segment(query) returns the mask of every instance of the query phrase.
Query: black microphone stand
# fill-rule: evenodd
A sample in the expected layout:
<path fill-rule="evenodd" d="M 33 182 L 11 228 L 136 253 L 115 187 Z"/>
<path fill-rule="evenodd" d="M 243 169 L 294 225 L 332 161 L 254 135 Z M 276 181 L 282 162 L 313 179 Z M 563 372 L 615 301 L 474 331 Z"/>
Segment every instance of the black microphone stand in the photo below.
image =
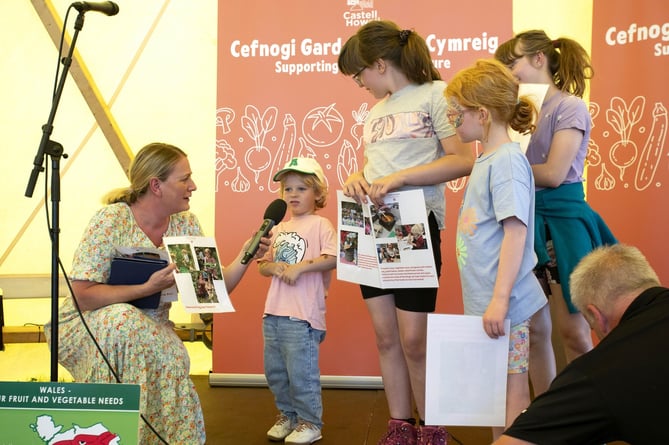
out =
<path fill-rule="evenodd" d="M 59 237 L 60 233 L 59 216 L 60 190 L 60 161 L 61 157 L 67 158 L 62 145 L 50 139 L 53 128 L 53 123 L 72 60 L 74 50 L 79 31 L 83 28 L 84 18 L 84 12 L 80 12 L 75 23 L 75 30 L 69 50 L 68 56 L 61 60 L 64 67 L 52 100 L 52 107 L 46 124 L 42 126 L 42 137 L 26 190 L 25 196 L 30 198 L 32 196 L 39 173 L 44 171 L 43 163 L 46 155 L 50 156 L 52 164 L 51 191 L 52 221 L 50 233 L 52 251 L 51 260 L 51 349 L 50 373 L 52 382 L 58 382 L 58 312 L 59 304 L 58 299 L 59 295 Z"/>

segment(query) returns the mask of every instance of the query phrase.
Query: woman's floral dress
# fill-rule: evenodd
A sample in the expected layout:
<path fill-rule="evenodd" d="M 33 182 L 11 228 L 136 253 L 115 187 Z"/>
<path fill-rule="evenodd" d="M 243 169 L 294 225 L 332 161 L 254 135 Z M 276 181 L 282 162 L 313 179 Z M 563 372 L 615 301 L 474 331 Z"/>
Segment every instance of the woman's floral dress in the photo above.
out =
<path fill-rule="evenodd" d="M 196 445 L 205 443 L 205 427 L 199 398 L 189 375 L 190 363 L 188 353 L 179 337 L 175 333 L 168 314 L 172 303 L 162 302 L 157 309 L 139 309 L 126 303 L 114 304 L 84 313 L 86 322 L 108 360 L 114 368 L 121 382 L 141 385 L 140 412 L 166 442 L 172 445 Z M 102 207 L 91 220 L 75 253 L 70 279 L 106 283 L 109 278 L 112 256 L 116 247 L 156 247 L 136 223 L 128 204 L 118 203 Z M 58 332 L 59 336 L 58 361 L 69 371 L 77 382 L 116 383 L 115 378 L 91 339 L 78 315 L 71 296 L 68 296 L 60 307 Z M 201 228 L 195 215 L 188 211 L 171 216 L 166 236 L 202 235 Z M 139 443 L 143 445 L 162 443 L 144 422 L 140 420 Z"/>

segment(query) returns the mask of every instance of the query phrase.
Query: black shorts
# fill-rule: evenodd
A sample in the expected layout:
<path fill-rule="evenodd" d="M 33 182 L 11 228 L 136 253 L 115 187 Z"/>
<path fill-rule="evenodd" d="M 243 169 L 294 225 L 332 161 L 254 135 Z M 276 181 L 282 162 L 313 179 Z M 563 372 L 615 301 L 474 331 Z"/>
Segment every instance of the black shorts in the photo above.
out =
<path fill-rule="evenodd" d="M 436 301 L 438 288 L 412 288 L 390 289 L 382 289 L 364 285 L 360 285 L 363 299 L 367 299 L 390 294 L 394 295 L 395 302 L 395 306 L 400 309 L 412 312 L 434 312 L 436 307 Z M 439 278 L 442 264 L 440 242 L 440 231 L 434 214 L 431 211 L 428 217 L 428 223 L 430 234 L 431 243 L 436 269 L 437 275 Z"/>

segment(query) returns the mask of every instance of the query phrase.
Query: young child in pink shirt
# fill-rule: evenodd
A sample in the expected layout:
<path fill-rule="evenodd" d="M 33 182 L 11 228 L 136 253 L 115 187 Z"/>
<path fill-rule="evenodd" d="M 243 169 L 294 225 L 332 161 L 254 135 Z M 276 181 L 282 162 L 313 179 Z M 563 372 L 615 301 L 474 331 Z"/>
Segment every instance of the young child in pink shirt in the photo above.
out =
<path fill-rule="evenodd" d="M 280 223 L 274 228 L 270 250 L 259 262 L 260 274 L 272 277 L 265 305 L 263 323 L 265 375 L 279 412 L 275 423 L 267 433 L 268 439 L 276 441 L 284 440 L 288 444 L 310 444 L 322 438 L 322 405 L 319 364 L 319 347 L 325 336 L 325 300 L 332 270 L 336 267 L 337 244 L 335 229 L 329 220 L 316 214 L 317 210 L 326 206 L 327 186 L 323 172 L 317 161 L 312 158 L 293 158 L 273 178 L 281 183 L 280 195 L 287 203 L 291 219 Z"/>

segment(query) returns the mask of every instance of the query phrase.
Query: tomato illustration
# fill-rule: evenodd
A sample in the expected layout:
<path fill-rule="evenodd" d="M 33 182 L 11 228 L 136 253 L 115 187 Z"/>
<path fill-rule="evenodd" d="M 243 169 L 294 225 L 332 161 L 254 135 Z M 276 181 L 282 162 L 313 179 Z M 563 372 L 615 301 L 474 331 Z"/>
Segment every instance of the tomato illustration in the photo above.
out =
<path fill-rule="evenodd" d="M 308 112 L 305 116 L 302 123 L 302 133 L 307 141 L 312 145 L 318 147 L 324 147 L 329 146 L 338 141 L 342 134 L 344 126 L 344 120 L 342 116 L 335 107 L 335 103 L 326 106 L 317 107 Z"/>

